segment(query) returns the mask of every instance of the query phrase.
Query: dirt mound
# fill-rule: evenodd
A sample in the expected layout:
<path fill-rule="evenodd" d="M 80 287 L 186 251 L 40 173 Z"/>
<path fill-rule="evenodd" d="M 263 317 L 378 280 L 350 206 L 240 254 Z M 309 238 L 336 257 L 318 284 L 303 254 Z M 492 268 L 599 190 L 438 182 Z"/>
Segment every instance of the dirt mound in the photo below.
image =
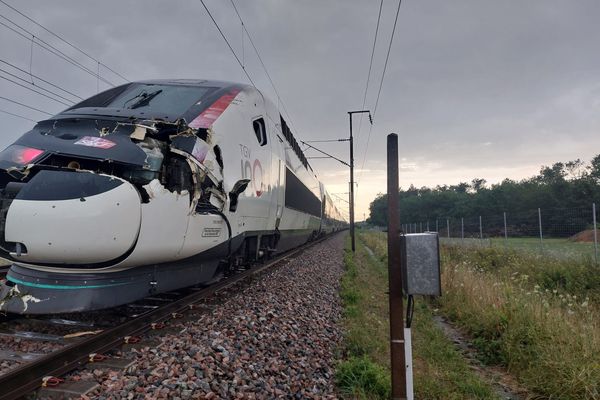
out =
<path fill-rule="evenodd" d="M 579 242 L 594 242 L 594 231 L 593 229 L 589 229 L 580 232 L 574 235 L 569 238 L 570 241 Z"/>

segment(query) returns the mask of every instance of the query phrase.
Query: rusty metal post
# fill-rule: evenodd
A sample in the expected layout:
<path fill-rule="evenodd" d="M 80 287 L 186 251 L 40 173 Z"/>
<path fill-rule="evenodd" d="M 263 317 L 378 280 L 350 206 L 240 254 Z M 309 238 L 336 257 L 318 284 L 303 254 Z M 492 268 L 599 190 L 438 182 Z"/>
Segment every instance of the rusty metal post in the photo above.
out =
<path fill-rule="evenodd" d="M 387 170 L 388 180 L 387 184 L 388 196 L 388 264 L 389 286 L 390 332 L 391 365 L 392 383 L 392 399 L 405 400 L 407 395 L 406 380 L 406 366 L 404 334 L 402 280 L 402 262 L 399 227 L 400 226 L 398 192 L 399 183 L 398 160 L 398 135 L 393 133 L 387 136 Z"/>

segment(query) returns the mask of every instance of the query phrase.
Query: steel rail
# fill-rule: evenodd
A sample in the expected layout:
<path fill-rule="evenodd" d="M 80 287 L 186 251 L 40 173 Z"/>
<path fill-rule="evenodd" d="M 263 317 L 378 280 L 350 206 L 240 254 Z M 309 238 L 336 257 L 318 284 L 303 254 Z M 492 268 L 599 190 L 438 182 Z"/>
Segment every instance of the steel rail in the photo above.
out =
<path fill-rule="evenodd" d="M 12 400 L 21 398 L 40 388 L 44 377 L 51 376 L 61 376 L 88 363 L 90 353 L 103 353 L 115 348 L 124 343 L 124 336 L 136 336 L 152 329 L 151 324 L 164 322 L 174 318 L 173 314 L 178 314 L 190 309 L 190 306 L 212 295 L 280 263 L 288 258 L 305 250 L 321 242 L 331 236 L 329 235 L 322 239 L 312 242 L 290 251 L 267 263 L 250 269 L 225 280 L 205 288 L 127 321 L 122 324 L 91 337 L 64 347 L 8 372 L 0 377 L 0 400 Z"/>

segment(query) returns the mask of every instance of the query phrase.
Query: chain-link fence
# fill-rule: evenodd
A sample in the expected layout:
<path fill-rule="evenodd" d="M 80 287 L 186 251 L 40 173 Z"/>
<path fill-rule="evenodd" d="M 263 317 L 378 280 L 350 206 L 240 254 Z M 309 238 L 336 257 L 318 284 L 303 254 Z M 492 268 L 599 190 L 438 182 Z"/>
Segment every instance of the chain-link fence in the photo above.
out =
<path fill-rule="evenodd" d="M 402 228 L 405 233 L 417 233 L 429 231 L 438 232 L 442 242 L 448 242 L 469 246 L 501 246 L 538 252 L 559 257 L 588 257 L 599 263 L 598 244 L 597 213 L 595 203 L 586 208 L 550 209 L 538 209 L 515 213 L 508 211 L 498 215 L 467 216 L 458 218 L 437 218 L 429 220 L 402 224 Z"/>

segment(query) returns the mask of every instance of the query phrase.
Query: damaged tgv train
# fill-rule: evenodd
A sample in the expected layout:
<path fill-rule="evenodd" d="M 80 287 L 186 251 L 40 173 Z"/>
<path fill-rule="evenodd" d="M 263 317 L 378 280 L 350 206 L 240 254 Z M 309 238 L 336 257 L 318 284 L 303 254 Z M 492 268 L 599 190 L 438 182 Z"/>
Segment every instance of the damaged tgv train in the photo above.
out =
<path fill-rule="evenodd" d="M 130 83 L 102 92 L 38 124 L 0 154 L 0 256 L 14 261 L 0 289 L 0 311 L 31 314 L 73 312 L 106 308 L 134 301 L 152 294 L 210 281 L 243 263 L 251 262 L 298 246 L 320 235 L 344 228 L 346 224 L 312 169 L 277 108 L 254 87 L 234 83 L 200 80 L 161 80 Z"/>

